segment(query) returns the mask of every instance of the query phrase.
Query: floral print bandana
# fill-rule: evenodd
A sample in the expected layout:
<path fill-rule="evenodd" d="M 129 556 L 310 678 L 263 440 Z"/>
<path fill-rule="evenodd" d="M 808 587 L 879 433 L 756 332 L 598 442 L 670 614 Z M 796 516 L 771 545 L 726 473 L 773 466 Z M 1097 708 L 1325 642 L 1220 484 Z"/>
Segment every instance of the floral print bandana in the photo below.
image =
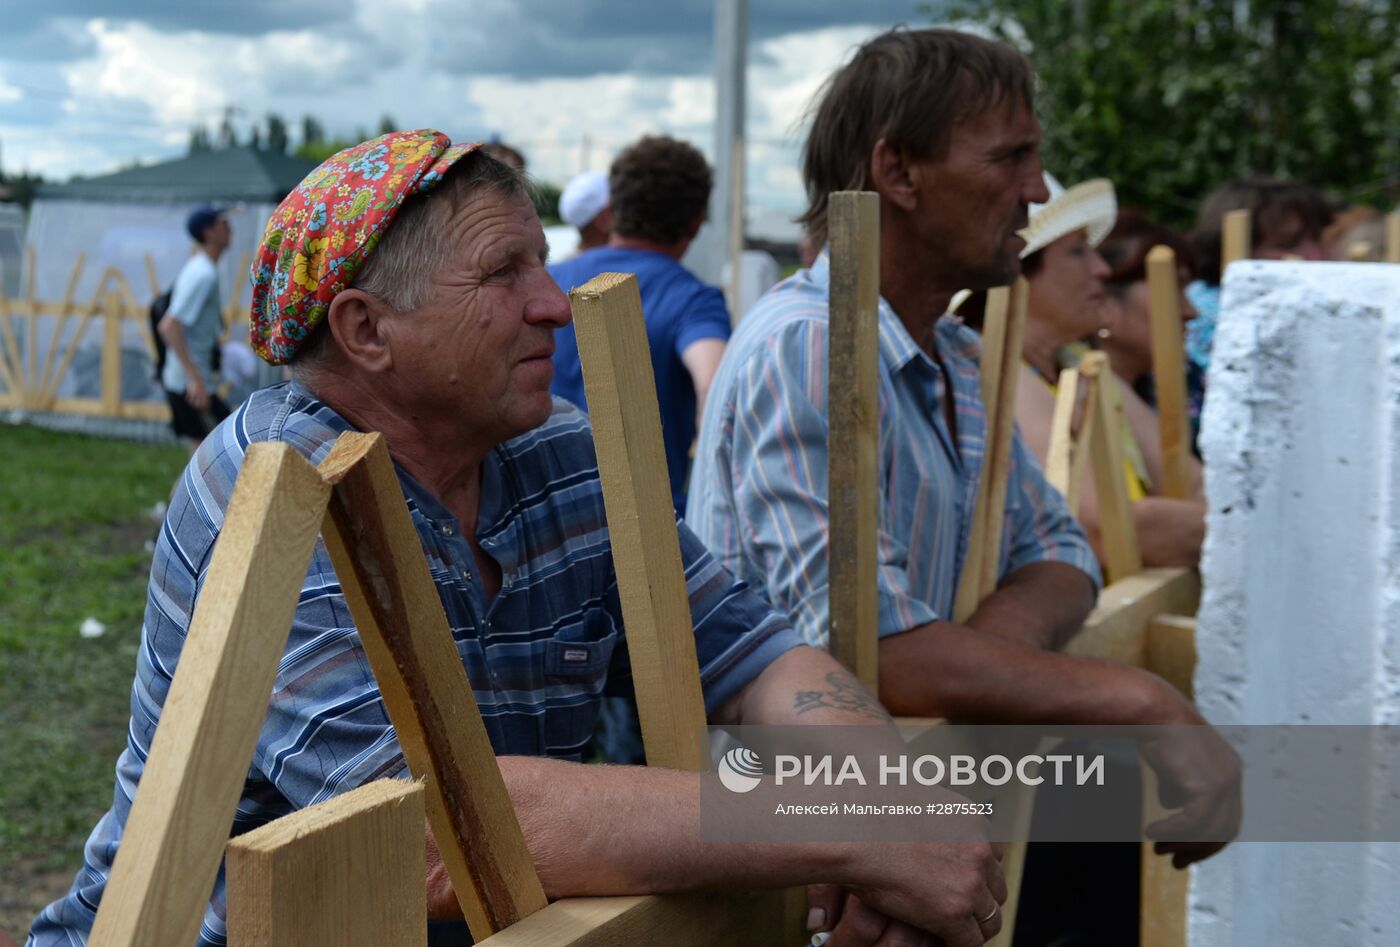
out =
<path fill-rule="evenodd" d="M 389 133 L 337 153 L 312 171 L 281 203 L 269 221 L 249 275 L 253 288 L 249 344 L 269 364 L 287 364 L 325 317 L 332 299 L 347 287 L 387 231 L 408 196 L 432 190 L 454 163 L 477 148 L 476 144 L 453 144 L 445 134 L 431 129 Z"/>

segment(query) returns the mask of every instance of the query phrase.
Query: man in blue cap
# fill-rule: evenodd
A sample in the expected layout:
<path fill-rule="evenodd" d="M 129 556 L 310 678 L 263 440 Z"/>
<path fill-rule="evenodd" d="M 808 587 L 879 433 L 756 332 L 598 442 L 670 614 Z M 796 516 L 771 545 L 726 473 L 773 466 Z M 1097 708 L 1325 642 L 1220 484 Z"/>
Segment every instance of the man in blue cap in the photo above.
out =
<path fill-rule="evenodd" d="M 231 229 L 223 209 L 208 204 L 195 209 L 187 219 L 186 229 L 199 246 L 177 276 L 168 308 L 156 327 L 169 352 L 160 376 L 172 413 L 172 429 L 193 450 L 217 423 L 230 414 L 229 406 L 215 393 L 219 382 L 216 358 L 223 327 L 220 290 L 216 263 L 231 241 Z"/>

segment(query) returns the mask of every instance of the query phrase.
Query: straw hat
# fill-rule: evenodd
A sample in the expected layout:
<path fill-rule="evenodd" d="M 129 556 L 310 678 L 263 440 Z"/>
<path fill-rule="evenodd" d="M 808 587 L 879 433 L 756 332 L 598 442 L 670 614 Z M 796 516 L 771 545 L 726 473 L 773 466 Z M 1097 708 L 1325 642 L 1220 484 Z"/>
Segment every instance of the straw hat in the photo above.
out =
<path fill-rule="evenodd" d="M 1088 243 L 1097 247 L 1112 229 L 1117 215 L 1117 204 L 1112 182 L 1102 178 L 1090 180 L 1066 189 L 1047 171 L 1043 177 L 1051 197 L 1045 204 L 1031 204 L 1028 212 L 1029 224 L 1018 233 L 1028 244 L 1019 254 L 1024 258 L 1044 248 L 1057 239 L 1081 229 L 1087 230 Z"/>

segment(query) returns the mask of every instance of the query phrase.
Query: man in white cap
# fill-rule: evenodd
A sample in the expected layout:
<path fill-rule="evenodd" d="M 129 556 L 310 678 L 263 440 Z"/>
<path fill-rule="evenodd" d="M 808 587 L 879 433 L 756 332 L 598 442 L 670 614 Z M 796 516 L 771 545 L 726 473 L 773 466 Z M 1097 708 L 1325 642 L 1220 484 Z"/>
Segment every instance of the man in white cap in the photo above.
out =
<path fill-rule="evenodd" d="M 579 230 L 577 251 L 581 253 L 590 249 L 606 245 L 612 232 L 613 214 L 611 208 L 607 173 L 595 170 L 582 172 L 571 179 L 565 187 L 559 199 L 559 212 L 561 220 Z"/>
<path fill-rule="evenodd" d="M 1018 436 L 1013 442 L 997 588 L 965 622 L 952 617 L 983 469 L 987 420 L 979 393 L 979 342 L 972 330 L 944 315 L 955 290 L 1006 285 L 1018 277 L 1029 204 L 1046 201 L 1029 62 L 1012 47 L 954 31 L 896 29 L 867 41 L 824 87 L 803 152 L 809 208 L 801 220 L 818 247 L 827 243 L 828 197 L 834 192 L 861 188 L 878 193 L 880 230 L 879 379 L 879 697 L 895 715 L 1026 725 L 1204 724 L 1190 702 L 1162 678 L 1124 664 L 1058 653 L 1093 607 L 1100 571 L 1083 533 Z M 826 646 L 828 633 L 828 257 L 824 250 L 815 263 L 769 292 L 738 324 L 710 392 L 696 454 L 686 521 L 727 568 L 768 595 L 810 644 Z M 1199 839 L 1228 839 L 1239 827 L 1238 770 L 1231 751 L 1218 738 L 1200 758 L 1173 748 L 1150 759 L 1162 781 L 1180 787 Z M 1159 844 L 1181 867 L 1220 849 L 1221 842 Z"/>

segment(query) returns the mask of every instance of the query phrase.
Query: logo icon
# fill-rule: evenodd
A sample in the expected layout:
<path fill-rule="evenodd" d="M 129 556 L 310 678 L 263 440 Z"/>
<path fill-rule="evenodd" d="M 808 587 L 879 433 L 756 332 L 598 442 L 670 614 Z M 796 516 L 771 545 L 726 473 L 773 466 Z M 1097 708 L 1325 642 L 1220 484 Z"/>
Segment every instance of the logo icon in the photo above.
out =
<path fill-rule="evenodd" d="M 763 772 L 761 759 L 755 752 L 745 747 L 737 747 L 724 754 L 717 768 L 717 773 L 722 784 L 729 790 L 736 793 L 747 793 L 759 785 Z"/>

